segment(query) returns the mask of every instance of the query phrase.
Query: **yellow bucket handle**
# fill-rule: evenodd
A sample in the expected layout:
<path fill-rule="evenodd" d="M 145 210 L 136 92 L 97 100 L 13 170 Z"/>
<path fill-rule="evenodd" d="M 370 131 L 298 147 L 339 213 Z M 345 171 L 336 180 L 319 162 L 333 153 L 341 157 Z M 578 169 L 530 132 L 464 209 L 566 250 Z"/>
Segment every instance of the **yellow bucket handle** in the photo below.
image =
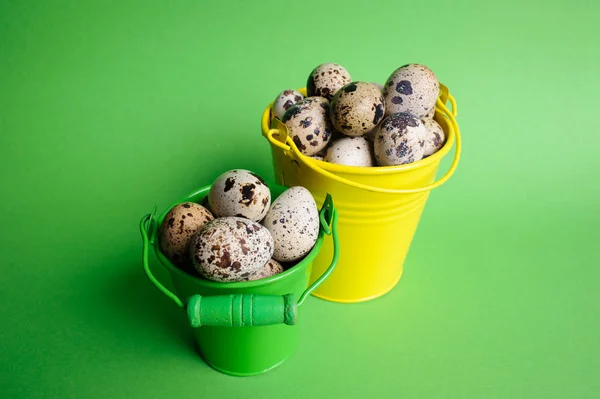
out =
<path fill-rule="evenodd" d="M 316 172 L 338 182 L 355 188 L 373 192 L 391 194 L 408 194 L 419 193 L 435 189 L 448 181 L 455 171 L 460 160 L 461 148 L 461 138 L 459 128 L 455 118 L 457 115 L 457 106 L 454 98 L 449 92 L 446 86 L 440 84 L 441 94 L 437 101 L 436 107 L 441 109 L 452 125 L 452 128 L 455 134 L 456 146 L 454 159 L 449 169 L 444 176 L 435 182 L 424 187 L 409 189 L 388 189 L 371 186 L 355 182 L 336 175 L 320 167 L 310 160 L 307 161 L 308 157 L 301 153 L 293 141 L 290 137 L 286 137 L 285 143 L 272 137 L 275 135 L 279 136 L 280 131 L 276 129 L 269 129 L 266 133 L 268 139 L 271 143 L 284 150 L 284 153 L 289 154 L 290 148 L 295 156 L 303 162 L 307 166 Z M 452 112 L 446 107 L 445 102 L 449 100 L 452 106 Z M 269 108 L 267 108 L 263 117 L 263 125 L 267 115 Z"/>

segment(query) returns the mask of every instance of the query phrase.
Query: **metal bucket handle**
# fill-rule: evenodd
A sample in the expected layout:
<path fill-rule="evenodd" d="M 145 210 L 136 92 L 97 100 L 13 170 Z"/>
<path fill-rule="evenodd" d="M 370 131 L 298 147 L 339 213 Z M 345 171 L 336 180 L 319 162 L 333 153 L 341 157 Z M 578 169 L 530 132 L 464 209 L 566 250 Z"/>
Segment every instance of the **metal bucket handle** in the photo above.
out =
<path fill-rule="evenodd" d="M 451 127 L 455 134 L 456 145 L 454 158 L 450 167 L 444 176 L 435 182 L 423 187 L 411 189 L 389 189 L 372 186 L 360 183 L 341 177 L 326 170 L 321 167 L 311 158 L 301 153 L 291 138 L 287 136 L 284 123 L 278 122 L 279 129 L 264 129 L 265 124 L 269 127 L 271 105 L 265 109 L 262 120 L 263 130 L 263 134 L 266 136 L 270 143 L 282 149 L 286 155 L 293 156 L 315 172 L 325 176 L 342 184 L 367 191 L 388 194 L 409 194 L 425 192 L 432 190 L 440 186 L 450 179 L 457 167 L 460 159 L 461 149 L 461 138 L 459 128 L 455 118 L 457 115 L 457 106 L 454 98 L 449 92 L 448 88 L 440 83 L 440 95 L 437 100 L 436 107 L 442 111 L 445 118 L 449 120 Z M 452 107 L 452 112 L 447 108 L 446 103 L 448 100 Z"/>
<path fill-rule="evenodd" d="M 148 253 L 150 242 L 154 242 L 156 229 L 156 205 L 152 213 L 144 216 L 140 223 L 140 231 L 142 236 L 143 246 L 142 261 L 145 273 L 152 283 L 178 306 L 186 310 L 189 322 L 192 327 L 209 326 L 220 326 L 239 327 L 280 324 L 292 325 L 296 323 L 297 317 L 297 309 L 305 300 L 334 270 L 339 259 L 339 242 L 337 230 L 338 216 L 331 197 L 328 193 L 319 213 L 320 217 L 320 228 L 325 234 L 333 236 L 333 257 L 330 265 L 324 273 L 307 288 L 296 302 L 294 294 L 278 295 L 267 295 L 245 294 L 206 296 L 195 295 L 189 298 L 187 306 L 172 292 L 156 279 L 149 268 Z"/>

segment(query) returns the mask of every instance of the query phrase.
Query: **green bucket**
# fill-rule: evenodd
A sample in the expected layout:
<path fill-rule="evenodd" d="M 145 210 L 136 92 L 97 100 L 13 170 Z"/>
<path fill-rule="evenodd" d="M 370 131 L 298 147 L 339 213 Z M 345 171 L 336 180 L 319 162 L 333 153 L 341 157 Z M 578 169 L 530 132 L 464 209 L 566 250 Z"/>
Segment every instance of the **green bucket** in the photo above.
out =
<path fill-rule="evenodd" d="M 298 263 L 281 273 L 271 277 L 254 281 L 227 283 L 211 281 L 186 273 L 171 263 L 160 250 L 157 233 L 163 219 L 172 206 L 185 201 L 200 203 L 211 189 L 207 186 L 176 202 L 157 218 L 155 211 L 143 217 L 140 226 L 143 242 L 143 265 L 147 276 L 156 287 L 186 311 L 189 323 L 193 330 L 200 354 L 205 362 L 222 373 L 238 376 L 248 376 L 264 373 L 280 365 L 294 353 L 298 340 L 298 310 L 308 295 L 328 277 L 336 266 L 339 256 L 339 247 L 337 235 L 337 215 L 331 196 L 327 196 L 320 210 L 320 231 L 317 242 L 309 254 Z M 308 286 L 313 261 L 321 249 L 326 235 L 331 235 L 334 243 L 334 254 L 329 268 L 312 285 Z M 160 262 L 169 272 L 176 293 L 171 292 L 154 277 L 149 268 L 148 254 L 151 245 Z M 273 200 L 288 188 L 281 186 L 270 186 Z"/>

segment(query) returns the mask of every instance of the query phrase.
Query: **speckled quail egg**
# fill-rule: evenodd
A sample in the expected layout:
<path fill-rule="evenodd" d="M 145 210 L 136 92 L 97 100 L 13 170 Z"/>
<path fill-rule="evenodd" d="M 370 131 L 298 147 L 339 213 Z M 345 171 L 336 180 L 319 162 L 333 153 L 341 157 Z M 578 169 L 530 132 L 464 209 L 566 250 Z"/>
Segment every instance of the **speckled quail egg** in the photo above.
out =
<path fill-rule="evenodd" d="M 215 219 L 209 222 L 193 236 L 190 246 L 190 252 L 194 266 L 200 274 L 210 280 L 226 282 L 241 281 L 247 280 L 249 276 L 259 271 L 272 256 L 274 247 L 273 238 L 268 230 L 259 223 L 241 217 L 224 217 Z"/>
<path fill-rule="evenodd" d="M 262 220 L 268 211 L 270 206 L 271 196 L 269 188 L 263 179 L 254 173 L 250 171 L 242 169 L 237 169 L 228 171 L 222 174 L 216 179 L 212 185 L 208 195 L 208 200 L 210 208 L 216 217 L 234 216 L 243 217 L 254 221 L 258 221 Z"/>
<path fill-rule="evenodd" d="M 324 63 L 312 70 L 307 81 L 307 92 L 308 96 L 319 96 L 324 97 L 330 100 L 341 87 L 352 81 L 351 77 L 347 70 L 341 65 L 334 63 Z"/>
<path fill-rule="evenodd" d="M 334 96 L 331 102 L 330 114 L 333 125 L 340 132 L 348 136 L 361 136 L 372 130 L 380 123 L 383 118 L 385 110 L 384 99 L 382 93 L 375 85 L 365 82 L 352 82 L 340 88 Z"/>
<path fill-rule="evenodd" d="M 328 114 L 330 104 L 328 100 L 322 97 L 309 97 L 295 104 L 287 110 L 283 116 L 282 121 L 286 126 L 289 135 L 302 154 L 309 156 L 315 155 L 321 150 L 326 147 L 331 139 L 333 128 L 329 119 Z"/>
<path fill-rule="evenodd" d="M 303 95 L 297 91 L 293 90 L 285 90 L 278 95 L 273 104 L 273 110 L 274 114 L 278 119 L 282 119 L 284 113 L 294 104 L 304 99 Z"/>
<path fill-rule="evenodd" d="M 184 202 L 173 207 L 166 215 L 159 230 L 159 243 L 162 252 L 170 261 L 179 266 L 186 266 L 190 264 L 189 249 L 191 239 L 194 234 L 208 222 L 214 219 L 213 215 L 207 209 L 200 205 L 192 202 Z"/>
<path fill-rule="evenodd" d="M 425 136 L 424 153 L 424 157 L 430 156 L 442 148 L 445 142 L 445 135 L 443 130 L 439 124 L 435 120 L 431 119 L 424 119 L 422 121 L 427 131 Z"/>
<path fill-rule="evenodd" d="M 329 148 L 324 160 L 331 163 L 350 166 L 359 166 L 368 167 L 373 166 L 372 152 L 370 147 L 370 143 L 363 137 L 346 137 L 334 141 Z"/>
<path fill-rule="evenodd" d="M 320 155 L 314 155 L 310 157 L 310 158 L 320 161 L 324 161 L 324 157 Z"/>
<path fill-rule="evenodd" d="M 310 252 L 317 240 L 319 232 L 319 213 L 314 199 L 309 190 L 299 185 L 286 190 L 275 200 L 262 223 L 271 233 L 274 239 L 274 249 L 273 258 L 281 262 L 289 262 L 299 260 Z"/>
<path fill-rule="evenodd" d="M 283 266 L 277 261 L 271 258 L 261 269 L 248 277 L 248 280 L 251 281 L 257 280 L 273 276 L 280 273 L 284 271 Z"/>
<path fill-rule="evenodd" d="M 414 162 L 423 158 L 424 150 L 425 138 L 427 131 L 420 119 L 413 115 L 408 113 L 398 113 L 386 117 L 379 128 L 374 141 L 374 151 L 377 162 L 380 166 L 388 166 L 405 164 Z"/>
<path fill-rule="evenodd" d="M 420 118 L 427 114 L 435 104 L 439 94 L 439 83 L 437 78 L 433 72 L 426 66 L 419 64 L 409 64 L 401 67 L 394 71 L 385 83 L 383 93 L 385 99 L 386 111 L 386 116 L 395 113 L 408 112 Z"/>

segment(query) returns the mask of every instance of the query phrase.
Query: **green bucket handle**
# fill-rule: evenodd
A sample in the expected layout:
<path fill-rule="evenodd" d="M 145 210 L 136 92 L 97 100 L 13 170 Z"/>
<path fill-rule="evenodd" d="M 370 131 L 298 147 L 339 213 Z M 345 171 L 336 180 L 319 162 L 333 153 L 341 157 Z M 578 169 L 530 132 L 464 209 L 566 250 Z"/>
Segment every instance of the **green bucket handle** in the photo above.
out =
<path fill-rule="evenodd" d="M 240 327 L 284 324 L 291 325 L 296 324 L 298 308 L 305 300 L 333 271 L 339 259 L 339 240 L 337 231 L 338 215 L 333 203 L 332 196 L 328 194 L 320 211 L 320 226 L 325 234 L 333 236 L 333 258 L 327 270 L 307 288 L 296 303 L 294 294 L 276 295 L 238 294 L 207 296 L 194 295 L 188 299 L 187 306 L 173 293 L 155 278 L 149 267 L 148 256 L 149 244 L 155 240 L 156 205 L 151 213 L 144 216 L 139 224 L 143 242 L 142 263 L 147 276 L 156 287 L 180 307 L 186 309 L 189 323 L 194 328 L 202 326 L 217 326 Z"/>

